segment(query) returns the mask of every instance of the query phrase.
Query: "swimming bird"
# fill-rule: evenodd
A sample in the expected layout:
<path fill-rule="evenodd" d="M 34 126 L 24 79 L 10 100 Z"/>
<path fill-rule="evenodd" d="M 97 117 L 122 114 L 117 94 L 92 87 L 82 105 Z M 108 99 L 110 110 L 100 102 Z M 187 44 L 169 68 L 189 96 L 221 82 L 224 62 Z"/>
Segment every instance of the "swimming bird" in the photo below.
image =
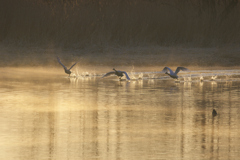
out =
<path fill-rule="evenodd" d="M 217 113 L 215 109 L 213 109 L 212 114 L 213 117 L 217 115 Z"/>
<path fill-rule="evenodd" d="M 67 67 L 64 66 L 60 60 L 60 59 L 61 58 L 57 57 L 58 62 L 62 65 L 64 69 L 66 74 L 69 74 L 69 77 L 72 72 L 70 71 L 72 67 L 73 68 L 76 64 L 77 62 L 72 65 L 68 70 Z"/>
<path fill-rule="evenodd" d="M 118 71 L 114 69 L 116 68 L 113 68 L 114 71 L 106 73 L 102 78 L 112 75 L 117 75 L 119 77 L 120 81 L 123 76 L 124 73 L 126 77 L 129 81 L 130 79 L 128 75 L 125 71 Z"/>
<path fill-rule="evenodd" d="M 167 73 L 171 78 L 178 79 L 178 76 L 177 75 L 180 70 L 185 71 L 189 71 L 187 68 L 183 67 L 177 67 L 176 71 L 174 73 L 169 67 L 165 67 L 162 71 L 163 73 L 164 71 L 166 75 Z M 170 73 L 168 73 L 169 70 Z"/>

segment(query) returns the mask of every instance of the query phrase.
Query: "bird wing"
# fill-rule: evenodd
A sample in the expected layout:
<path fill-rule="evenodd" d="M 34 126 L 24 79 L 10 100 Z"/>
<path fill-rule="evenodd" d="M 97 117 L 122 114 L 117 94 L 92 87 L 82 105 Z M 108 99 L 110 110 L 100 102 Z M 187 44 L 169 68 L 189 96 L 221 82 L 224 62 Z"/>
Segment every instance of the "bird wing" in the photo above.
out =
<path fill-rule="evenodd" d="M 69 70 L 75 66 L 77 62 L 73 64 L 69 69 Z"/>
<path fill-rule="evenodd" d="M 217 75 L 212 76 L 213 79 L 216 79 L 217 77 Z"/>
<path fill-rule="evenodd" d="M 62 65 L 65 70 L 67 70 L 67 68 L 61 63 L 63 62 L 61 62 L 59 57 L 57 57 L 58 62 Z"/>
<path fill-rule="evenodd" d="M 177 68 L 175 72 L 176 75 L 180 70 L 184 71 L 188 71 L 190 70 L 184 67 L 177 67 Z"/>
<path fill-rule="evenodd" d="M 102 78 L 112 75 L 115 75 L 115 71 L 111 71 L 113 72 L 109 72 L 105 74 Z"/>
<path fill-rule="evenodd" d="M 173 71 L 168 67 L 166 67 L 161 71 L 165 73 L 168 71 L 171 73 L 169 74 L 173 74 Z"/>
<path fill-rule="evenodd" d="M 122 71 L 122 73 L 124 73 L 127 79 L 130 80 L 130 79 L 128 75 L 125 71 Z"/>

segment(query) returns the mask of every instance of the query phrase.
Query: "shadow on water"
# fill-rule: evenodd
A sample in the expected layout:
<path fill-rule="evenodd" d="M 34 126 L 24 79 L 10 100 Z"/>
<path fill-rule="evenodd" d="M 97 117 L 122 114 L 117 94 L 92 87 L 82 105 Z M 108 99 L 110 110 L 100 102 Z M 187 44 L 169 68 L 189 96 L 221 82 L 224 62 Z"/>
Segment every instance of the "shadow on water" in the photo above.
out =
<path fill-rule="evenodd" d="M 131 81 L 119 81 L 114 77 L 102 80 L 98 77 L 90 77 L 68 78 L 59 74 L 31 76 L 26 74 L 22 75 L 15 73 L 10 75 L 6 73 L 0 80 L 1 93 L 0 102 L 0 154 L 1 159 L 108 159 L 205 159 L 234 159 L 239 156 L 240 145 L 240 130 L 239 103 L 240 92 L 239 87 L 240 81 L 181 81 L 177 84 L 171 79 L 143 79 Z M 217 115 L 213 117 L 212 112 L 213 108 L 217 110 Z"/>

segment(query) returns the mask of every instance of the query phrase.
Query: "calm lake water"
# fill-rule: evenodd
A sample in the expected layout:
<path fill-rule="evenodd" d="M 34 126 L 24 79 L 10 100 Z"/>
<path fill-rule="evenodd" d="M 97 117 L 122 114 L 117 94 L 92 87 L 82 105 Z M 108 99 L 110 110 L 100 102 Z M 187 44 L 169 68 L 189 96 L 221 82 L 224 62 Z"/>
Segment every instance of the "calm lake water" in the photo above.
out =
<path fill-rule="evenodd" d="M 117 77 L 110 77 L 102 80 L 99 76 L 80 76 L 76 78 L 68 78 L 63 72 L 51 75 L 41 73 L 37 74 L 32 72 L 18 70 L 13 72 L 1 68 L 2 74 L 0 82 L 0 159 L 14 160 L 18 159 L 29 160 L 41 159 L 72 160 L 76 159 L 87 160 L 93 159 L 110 160 L 120 159 L 124 160 L 171 159 L 195 160 L 200 159 L 216 159 L 227 160 L 240 159 L 240 84 L 239 71 L 235 70 L 230 73 L 226 71 L 218 71 L 218 78 L 214 81 L 210 81 L 211 72 L 206 72 L 203 83 L 199 81 L 200 72 L 187 73 L 186 77 L 191 76 L 192 80 L 186 81 L 182 78 L 178 83 L 163 74 L 149 78 L 149 73 L 143 74 L 143 79 L 127 81 L 119 81 Z M 213 118 L 212 113 L 213 107 L 219 113 Z"/>

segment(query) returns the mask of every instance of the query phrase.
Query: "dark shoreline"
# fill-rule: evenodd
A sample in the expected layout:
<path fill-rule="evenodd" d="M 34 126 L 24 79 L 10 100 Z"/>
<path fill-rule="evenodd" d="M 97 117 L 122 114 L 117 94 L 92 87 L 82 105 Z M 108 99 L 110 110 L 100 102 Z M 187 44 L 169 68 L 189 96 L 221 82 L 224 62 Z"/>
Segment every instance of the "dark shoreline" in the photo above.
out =
<path fill-rule="evenodd" d="M 239 55 L 240 48 L 235 47 L 211 48 L 170 47 L 165 47 L 152 46 L 148 47 L 132 47 L 112 48 L 110 47 L 102 49 L 61 49 L 49 48 L 27 47 L 1 47 L 0 52 L 1 56 L 0 63 L 0 67 L 8 67 L 49 66 L 54 66 L 58 64 L 55 56 L 59 56 L 66 65 L 70 65 L 72 63 L 78 61 L 80 66 L 149 66 L 185 66 L 208 67 L 220 66 L 224 67 L 239 66 L 240 64 L 240 53 Z"/>

